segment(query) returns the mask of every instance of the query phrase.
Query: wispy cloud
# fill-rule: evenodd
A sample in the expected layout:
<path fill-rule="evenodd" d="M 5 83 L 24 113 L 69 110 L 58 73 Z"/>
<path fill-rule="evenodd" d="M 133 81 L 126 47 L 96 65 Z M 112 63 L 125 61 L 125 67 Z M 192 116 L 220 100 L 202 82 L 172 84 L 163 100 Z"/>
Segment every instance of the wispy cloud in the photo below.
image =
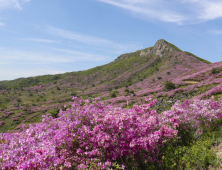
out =
<path fill-rule="evenodd" d="M 106 56 L 106 57 L 99 55 L 97 55 L 86 53 L 73 50 L 61 49 L 56 48 L 52 48 L 53 50 L 58 51 L 64 53 L 68 53 L 68 54 L 76 56 L 75 59 L 78 60 L 85 60 L 89 61 L 87 60 L 92 60 L 96 61 L 97 60 L 102 60 L 110 58 Z"/>
<path fill-rule="evenodd" d="M 221 0 L 173 0 L 169 1 L 161 0 L 109 0 L 95 0 L 105 3 L 130 11 L 133 16 L 149 20 L 160 20 L 166 22 L 171 22 L 179 24 L 195 23 L 208 21 L 209 20 L 220 18 L 222 17 L 222 4 Z"/>
<path fill-rule="evenodd" d="M 57 41 L 46 39 L 32 38 L 26 38 L 28 39 L 24 39 L 22 40 L 29 41 L 37 42 L 48 43 L 56 43 L 61 41 Z"/>
<path fill-rule="evenodd" d="M 211 31 L 207 31 L 211 34 L 216 34 L 214 35 L 222 34 L 222 30 L 209 30 Z"/>
<path fill-rule="evenodd" d="M 16 8 L 21 10 L 22 9 L 21 5 L 24 3 L 31 1 L 29 0 L 0 0 L 0 9 L 11 8 Z"/>
<path fill-rule="evenodd" d="M 102 49 L 112 53 L 116 53 L 118 54 L 130 51 L 138 50 L 139 49 L 143 47 L 138 43 L 131 43 L 123 44 L 111 41 L 106 39 L 88 35 L 83 34 L 76 32 L 53 27 L 49 26 L 47 27 L 47 31 L 51 34 L 67 39 L 73 40 L 77 42 L 85 44 L 91 47 L 94 47 Z"/>
<path fill-rule="evenodd" d="M 5 26 L 5 23 L 1 22 L 0 21 L 0 26 Z"/>
<path fill-rule="evenodd" d="M 37 52 L 23 51 L 9 50 L 0 48 L 0 60 L 2 64 L 43 64 L 62 63 L 69 63 L 79 61 L 93 61 L 104 60 L 107 58 L 106 56 L 96 55 L 81 52 L 62 49 L 51 49 L 54 51 L 48 52 Z"/>

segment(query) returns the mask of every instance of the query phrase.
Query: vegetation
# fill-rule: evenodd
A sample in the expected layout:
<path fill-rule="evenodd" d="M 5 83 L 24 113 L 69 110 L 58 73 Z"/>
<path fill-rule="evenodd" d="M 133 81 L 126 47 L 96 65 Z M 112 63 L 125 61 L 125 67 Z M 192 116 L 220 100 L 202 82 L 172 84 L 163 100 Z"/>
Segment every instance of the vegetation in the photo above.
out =
<path fill-rule="evenodd" d="M 111 97 L 113 98 L 118 97 L 116 95 L 120 92 L 118 91 L 112 91 L 110 94 Z"/>
<path fill-rule="evenodd" d="M 166 81 L 164 85 L 166 90 L 171 90 L 176 88 L 174 83 L 173 83 L 169 81 L 167 81 L 167 83 Z"/>
<path fill-rule="evenodd" d="M 189 52 L 185 51 L 183 52 L 186 53 L 188 55 L 190 55 L 203 62 L 207 64 L 211 64 L 212 63 L 208 61 L 197 56 Z"/>
<path fill-rule="evenodd" d="M 212 107 L 217 106 L 221 99 L 222 93 L 222 78 L 221 73 L 222 67 L 222 63 L 215 63 L 208 66 L 202 62 L 193 62 L 196 58 L 201 61 L 204 61 L 187 52 L 184 56 L 177 53 L 173 54 L 164 50 L 164 57 L 155 56 L 154 53 L 140 56 L 142 50 L 121 55 L 114 61 L 108 64 L 83 71 L 54 75 L 41 76 L 17 79 L 12 81 L 0 81 L 0 132 L 18 132 L 22 130 L 22 124 L 30 124 L 42 121 L 42 115 L 44 123 L 54 122 L 53 127 L 61 117 L 58 116 L 61 109 L 66 120 L 77 114 L 80 114 L 80 126 L 75 126 L 72 132 L 79 128 L 78 134 L 87 126 L 91 126 L 94 119 L 90 119 L 88 123 L 88 113 L 97 114 L 103 113 L 104 106 L 98 100 L 99 96 L 105 104 L 113 105 L 108 109 L 115 110 L 109 116 L 113 113 L 130 115 L 134 113 L 143 115 L 144 110 L 157 110 L 151 114 L 156 118 L 153 114 L 157 112 L 157 115 L 164 115 L 163 111 L 176 117 L 166 117 L 162 120 L 167 120 L 171 121 L 178 116 L 173 113 L 174 108 L 178 106 L 173 104 L 178 100 L 184 101 L 180 108 L 189 105 L 189 107 L 183 110 L 183 114 L 189 114 L 185 111 L 193 108 L 186 99 L 209 99 L 213 95 L 217 102 L 210 100 Z M 163 147 L 158 146 L 155 151 L 138 151 L 137 155 L 128 154 L 133 157 L 126 157 L 120 158 L 117 152 L 115 162 L 111 157 L 112 163 L 112 168 L 123 169 L 123 165 L 133 169 L 133 165 L 136 164 L 136 169 L 199 169 L 206 169 L 210 164 L 216 166 L 218 162 L 216 160 L 214 151 L 210 149 L 220 140 L 222 135 L 220 127 L 221 121 L 218 114 L 213 120 L 209 126 L 205 126 L 205 121 L 209 123 L 205 118 L 199 118 L 195 117 L 195 121 L 187 124 L 181 124 L 175 120 L 179 126 L 175 125 L 171 126 L 169 122 L 164 122 L 174 130 L 177 130 L 177 134 L 170 134 L 173 136 L 167 136 Z M 148 105 L 143 105 L 145 102 L 145 97 L 152 94 L 157 99 L 155 107 L 153 101 Z M 151 153 L 156 153 L 157 150 L 160 154 L 145 160 L 142 155 L 148 155 Z M 198 131 L 192 125 L 200 121 L 204 121 L 199 127 L 203 131 Z M 73 104 L 72 98 L 76 99 L 78 95 L 83 97 L 70 109 Z M 99 127 L 106 127 L 110 122 L 106 124 L 101 116 Z M 55 129 L 47 132 L 52 126 L 46 126 L 45 133 L 52 134 Z M 87 149 L 82 144 L 80 149 L 86 153 L 92 148 Z M 97 162 L 93 162 L 90 168 L 100 166 Z M 105 148 L 98 148 L 102 150 L 101 154 L 106 153 L 110 155 Z M 84 139 L 84 142 L 89 142 L 87 134 Z M 119 124 L 114 126 L 121 131 L 121 127 Z M 104 163 L 104 155 L 100 155 L 103 160 L 97 160 Z M 65 122 L 64 128 L 67 127 L 69 122 Z M 120 107 L 119 113 L 114 107 Z M 179 51 L 176 46 L 168 44 Z M 141 118 L 139 124 L 146 120 Z M 70 130 L 63 129 L 64 134 Z M 79 107 L 78 113 L 73 111 Z M 94 130 L 94 127 L 89 127 L 90 131 Z M 0 133 L 0 145 L 2 144 L 1 135 Z M 80 145 L 73 140 L 77 147 Z M 131 122 L 136 121 L 133 116 Z M 53 118 L 46 116 L 49 113 Z M 111 119 L 115 120 L 117 117 L 111 117 Z M 128 116 L 123 117 L 123 119 L 128 119 Z M 198 113 L 202 108 L 194 112 Z M 128 120 L 123 123 L 124 127 Z M 37 131 L 42 132 L 40 127 Z M 103 143 L 110 139 L 106 138 Z M 167 134 L 169 129 L 165 129 Z M 213 114 L 218 113 L 214 110 Z M 138 159 L 143 161 L 134 161 Z M 73 165 L 74 170 L 77 167 Z M 83 156 L 88 159 L 87 155 Z M 68 115 L 72 112 L 72 116 Z M 105 163 L 109 165 L 109 161 Z M 158 164 L 161 160 L 162 164 Z"/>
<path fill-rule="evenodd" d="M 184 52 L 183 51 L 173 44 L 170 43 L 165 40 L 166 43 L 173 48 L 180 52 Z"/>
<path fill-rule="evenodd" d="M 211 71 L 212 74 L 214 74 L 218 73 L 217 69 L 215 68 L 214 67 Z"/>
<path fill-rule="evenodd" d="M 59 118 L 55 118 L 45 115 L 42 122 L 30 127 L 25 127 L 29 130 L 16 134 L 0 134 L 0 155 L 5 155 L 0 161 L 0 169 L 7 169 L 11 168 L 16 169 L 106 169 L 110 168 L 117 169 L 128 169 L 149 170 L 164 169 L 169 170 L 173 169 L 177 170 L 184 169 L 207 169 L 210 164 L 217 168 L 220 166 L 217 161 L 215 152 L 210 149 L 217 141 L 221 139 L 216 136 L 222 135 L 221 130 L 222 121 L 221 117 L 222 103 L 211 100 L 207 100 L 191 102 L 187 100 L 182 103 L 179 102 L 168 111 L 158 115 L 152 108 L 156 102 L 149 99 L 146 100 L 151 102 L 138 106 L 134 106 L 134 109 L 122 109 L 109 106 L 105 107 L 97 98 L 93 103 L 89 103 L 89 100 L 84 100 L 74 97 L 75 102 L 70 111 L 65 109 L 61 112 Z M 54 114 L 58 111 L 52 111 Z M 14 159 L 18 160 L 15 163 Z M 58 160 L 61 163 L 57 164 Z"/>

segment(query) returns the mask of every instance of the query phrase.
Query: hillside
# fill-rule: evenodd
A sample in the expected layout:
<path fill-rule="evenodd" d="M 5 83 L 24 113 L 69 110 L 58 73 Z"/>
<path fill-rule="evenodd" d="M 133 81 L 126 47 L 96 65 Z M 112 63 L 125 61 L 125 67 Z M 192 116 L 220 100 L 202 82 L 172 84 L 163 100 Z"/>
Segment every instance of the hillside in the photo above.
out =
<path fill-rule="evenodd" d="M 68 106 L 72 104 L 71 100 L 72 96 L 81 96 L 85 99 L 93 97 L 100 97 L 103 102 L 115 106 L 130 107 L 134 104 L 138 104 L 143 103 L 146 96 L 153 95 L 157 100 L 155 108 L 159 113 L 168 109 L 178 100 L 197 98 L 205 98 L 210 97 L 213 93 L 218 98 L 220 98 L 222 77 L 222 63 L 220 62 L 211 64 L 211 63 L 188 52 L 184 52 L 174 45 L 164 40 L 158 40 L 153 47 L 148 48 L 134 52 L 121 55 L 114 61 L 105 65 L 96 67 L 88 70 L 55 75 L 49 75 L 26 78 L 21 78 L 10 81 L 0 81 L 0 110 L 0 132 L 4 132 L 8 130 L 17 130 L 21 129 L 21 124 L 27 124 L 40 121 L 42 115 L 50 111 L 56 115 L 61 108 L 65 111 L 64 104 Z M 165 82 L 171 82 L 176 86 L 172 89 L 166 89 Z"/>

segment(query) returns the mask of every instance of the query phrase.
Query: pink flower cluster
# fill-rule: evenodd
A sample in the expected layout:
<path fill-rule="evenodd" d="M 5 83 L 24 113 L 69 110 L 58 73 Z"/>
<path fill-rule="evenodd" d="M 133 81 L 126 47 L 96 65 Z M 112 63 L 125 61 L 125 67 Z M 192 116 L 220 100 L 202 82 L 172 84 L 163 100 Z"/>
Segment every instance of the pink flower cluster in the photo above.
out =
<path fill-rule="evenodd" d="M 160 158 L 165 153 L 161 153 L 161 148 L 167 145 L 172 138 L 178 138 L 177 133 L 177 129 L 181 126 L 187 124 L 191 124 L 190 128 L 200 130 L 202 123 L 208 125 L 215 119 L 220 118 L 221 114 L 221 102 L 209 101 L 211 100 L 190 102 L 186 100 L 183 104 L 177 102 L 170 111 L 164 112 L 158 115 L 155 110 L 149 109 L 155 105 L 155 101 L 148 99 L 150 103 L 141 105 L 137 105 L 130 109 L 117 108 L 110 106 L 104 106 L 98 98 L 91 101 L 87 100 L 78 99 L 74 97 L 75 101 L 71 108 L 64 111 L 61 110 L 58 118 L 54 119 L 49 115 L 44 115 L 42 122 L 31 126 L 27 129 L 24 128 L 23 132 L 19 133 L 9 134 L 4 133 L 0 134 L 0 169 L 34 169 L 38 170 L 43 169 L 68 169 L 72 168 L 85 169 L 111 169 L 113 162 L 121 162 L 123 170 L 129 161 L 135 161 L 136 166 L 137 160 L 161 162 Z"/>
<path fill-rule="evenodd" d="M 194 98 L 195 99 L 201 99 L 205 97 L 209 98 L 209 97 L 213 95 L 213 94 L 222 93 L 222 83 L 217 86 L 213 88 L 205 93 L 199 95 Z"/>

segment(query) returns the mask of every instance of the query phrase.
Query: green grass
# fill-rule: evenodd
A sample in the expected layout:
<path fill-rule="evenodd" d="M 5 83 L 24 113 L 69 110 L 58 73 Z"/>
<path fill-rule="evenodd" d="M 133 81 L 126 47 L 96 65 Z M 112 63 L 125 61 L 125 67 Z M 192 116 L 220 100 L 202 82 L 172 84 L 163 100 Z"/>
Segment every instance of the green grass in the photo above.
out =
<path fill-rule="evenodd" d="M 186 53 L 188 55 L 192 56 L 201 61 L 207 64 L 211 64 L 212 63 L 208 61 L 197 56 L 189 52 L 185 51 L 183 52 Z"/>
<path fill-rule="evenodd" d="M 165 40 L 166 43 L 173 48 L 180 52 L 184 52 L 183 51 L 173 44 L 168 42 Z"/>

